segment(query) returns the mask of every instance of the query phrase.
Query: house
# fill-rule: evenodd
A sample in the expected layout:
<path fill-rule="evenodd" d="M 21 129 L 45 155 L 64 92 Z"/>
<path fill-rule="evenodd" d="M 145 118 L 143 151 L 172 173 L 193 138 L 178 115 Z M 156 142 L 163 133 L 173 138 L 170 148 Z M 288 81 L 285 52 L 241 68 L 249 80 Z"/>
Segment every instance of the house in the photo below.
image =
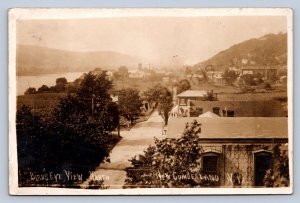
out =
<path fill-rule="evenodd" d="M 238 101 L 240 100 L 232 101 L 217 101 L 217 94 L 213 93 L 213 91 L 210 92 L 197 90 L 188 90 L 181 93 L 176 96 L 176 102 L 170 114 L 171 117 L 197 117 L 205 112 L 210 111 L 219 116 L 224 117 L 288 117 L 288 112 L 279 101 L 273 100 L 250 100 Z"/>
<path fill-rule="evenodd" d="M 208 81 L 208 82 L 218 85 L 224 85 L 226 84 L 225 80 L 223 76 L 224 73 L 220 71 L 207 71 L 206 73 Z"/>
<path fill-rule="evenodd" d="M 280 152 L 285 153 L 288 149 L 288 121 L 286 117 L 230 117 L 206 116 L 194 118 L 189 117 L 183 118 L 170 118 L 166 135 L 166 139 L 176 139 L 181 137 L 187 125 L 192 122 L 196 121 L 201 124 L 200 143 L 202 147 L 201 158 L 201 166 L 198 173 L 203 176 L 208 177 L 208 181 L 214 182 L 211 185 L 218 187 L 261 187 L 264 185 L 263 180 L 266 173 L 270 169 L 274 171 L 280 160 L 274 158 L 275 146 L 279 146 Z"/>
<path fill-rule="evenodd" d="M 264 80 L 268 80 L 272 79 L 277 76 L 277 73 L 278 67 L 274 66 L 244 66 L 246 67 L 242 67 L 241 70 L 242 75 L 247 74 L 252 74 L 250 75 L 259 74 L 263 77 Z"/>
<path fill-rule="evenodd" d="M 271 100 L 266 100 L 262 101 L 190 101 L 187 107 L 190 117 L 198 117 L 203 113 L 209 111 L 213 112 L 213 113 L 222 117 L 287 117 L 287 111 L 285 111 L 282 105 L 279 101 Z"/>
<path fill-rule="evenodd" d="M 189 117 L 190 116 L 189 112 L 190 106 L 190 101 L 193 100 L 198 101 L 196 100 L 202 101 L 200 100 L 205 100 L 208 94 L 207 91 L 199 90 L 187 90 L 177 95 L 176 97 L 178 108 L 178 115 L 187 116 Z"/>

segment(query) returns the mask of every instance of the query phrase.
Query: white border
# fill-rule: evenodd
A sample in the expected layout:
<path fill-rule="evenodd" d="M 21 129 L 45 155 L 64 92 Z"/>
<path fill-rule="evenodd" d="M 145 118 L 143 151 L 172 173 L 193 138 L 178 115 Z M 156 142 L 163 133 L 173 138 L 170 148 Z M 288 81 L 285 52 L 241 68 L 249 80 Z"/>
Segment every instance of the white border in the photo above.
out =
<path fill-rule="evenodd" d="M 293 191 L 293 18 L 293 13 L 292 9 L 286 8 L 235 8 L 193 9 L 189 8 L 183 9 L 108 9 L 97 9 L 89 8 L 80 9 L 76 8 L 70 9 L 45 9 L 47 8 L 36 9 L 14 8 L 9 10 L 9 68 L 8 72 L 9 84 L 9 193 L 12 195 L 187 195 L 210 194 L 291 194 Z M 288 118 L 290 174 L 290 187 L 284 188 L 194 188 L 190 189 L 184 188 L 161 188 L 131 189 L 113 189 L 101 190 L 79 189 L 55 188 L 38 187 L 30 188 L 25 187 L 19 188 L 18 183 L 17 150 L 15 118 L 16 112 L 16 20 L 53 19 L 71 19 L 121 17 L 143 17 L 141 16 L 180 17 L 220 16 L 287 16 L 288 48 Z"/>

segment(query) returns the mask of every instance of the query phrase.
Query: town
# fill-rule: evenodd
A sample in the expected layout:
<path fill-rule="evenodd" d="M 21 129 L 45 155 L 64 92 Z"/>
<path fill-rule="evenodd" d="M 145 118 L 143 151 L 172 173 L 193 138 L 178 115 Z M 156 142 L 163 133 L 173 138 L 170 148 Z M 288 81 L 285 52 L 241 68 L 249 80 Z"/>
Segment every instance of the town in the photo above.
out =
<path fill-rule="evenodd" d="M 18 23 L 18 44 L 16 44 L 16 113 L 15 120 L 18 163 L 18 187 L 52 187 L 94 190 L 153 188 L 287 188 L 291 186 L 290 169 L 290 128 L 289 123 L 291 115 L 289 80 L 291 79 L 288 60 L 288 35 L 285 17 L 281 23 L 273 17 L 261 17 L 264 29 L 252 30 L 245 36 L 231 33 L 244 32 L 242 28 L 237 31 L 230 26 L 238 21 L 242 27 L 251 22 L 259 23 L 256 19 L 249 17 L 226 17 L 228 26 L 220 27 L 221 18 L 212 17 L 186 18 L 176 18 L 172 17 L 160 18 L 149 17 L 142 20 L 134 17 L 126 20 L 117 18 L 74 20 L 41 20 L 40 25 L 35 21 L 23 21 Z M 27 33 L 34 33 L 44 22 L 46 26 L 33 37 Z M 269 25 L 269 20 L 280 24 L 277 29 Z M 205 25 L 210 32 L 205 30 Z"/>

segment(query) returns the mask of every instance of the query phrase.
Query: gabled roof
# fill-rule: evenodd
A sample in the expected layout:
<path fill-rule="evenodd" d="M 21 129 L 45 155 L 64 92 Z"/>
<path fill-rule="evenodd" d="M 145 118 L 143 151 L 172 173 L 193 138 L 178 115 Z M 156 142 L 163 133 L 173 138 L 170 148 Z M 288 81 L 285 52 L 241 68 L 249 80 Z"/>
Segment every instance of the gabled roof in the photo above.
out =
<path fill-rule="evenodd" d="M 201 90 L 187 90 L 177 95 L 177 97 L 203 97 L 207 95 L 207 91 Z"/>
<path fill-rule="evenodd" d="M 210 117 L 212 118 L 204 117 L 186 117 L 182 118 L 169 118 L 168 125 L 167 138 L 177 138 L 181 137 L 186 127 L 186 123 L 190 123 L 195 120 L 201 123 L 201 133 L 200 138 L 209 139 L 257 139 L 266 138 L 270 139 L 283 138 L 288 138 L 288 121 L 286 117 Z"/>

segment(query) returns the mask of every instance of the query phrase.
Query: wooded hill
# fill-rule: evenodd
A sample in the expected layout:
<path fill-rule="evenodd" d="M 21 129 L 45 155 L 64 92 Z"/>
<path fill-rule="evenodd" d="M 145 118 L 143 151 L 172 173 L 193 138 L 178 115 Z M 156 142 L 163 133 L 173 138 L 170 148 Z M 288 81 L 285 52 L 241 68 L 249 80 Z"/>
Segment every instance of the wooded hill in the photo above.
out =
<path fill-rule="evenodd" d="M 207 68 L 208 67 L 212 68 L 216 70 L 223 70 L 231 66 L 236 66 L 261 65 L 267 65 L 271 66 L 275 65 L 286 66 L 287 64 L 287 33 L 280 33 L 278 34 L 268 34 L 263 36 L 259 38 L 255 38 L 251 39 L 245 41 L 234 45 L 229 48 L 218 53 L 209 59 L 205 61 L 199 63 L 194 66 L 195 67 Z"/>

